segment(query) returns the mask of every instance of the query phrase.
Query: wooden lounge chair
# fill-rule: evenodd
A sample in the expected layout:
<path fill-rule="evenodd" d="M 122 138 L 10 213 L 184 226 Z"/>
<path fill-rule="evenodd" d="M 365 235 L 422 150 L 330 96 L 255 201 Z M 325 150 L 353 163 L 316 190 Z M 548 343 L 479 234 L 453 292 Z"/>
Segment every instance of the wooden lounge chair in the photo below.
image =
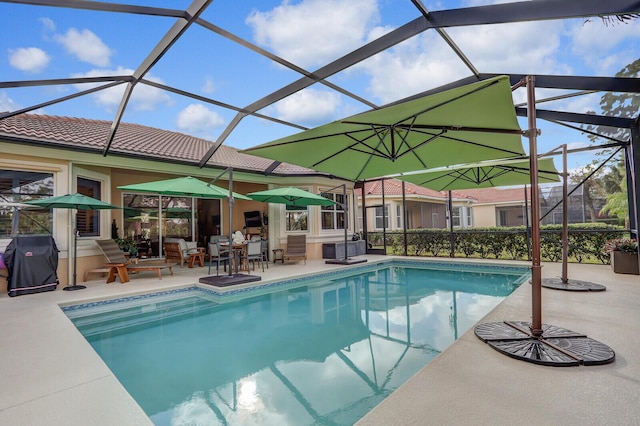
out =
<path fill-rule="evenodd" d="M 148 271 L 156 271 L 158 278 L 162 279 L 161 271 L 167 268 L 172 276 L 173 274 L 172 268 L 178 264 L 174 263 L 154 263 L 150 261 L 142 262 L 138 264 L 134 264 L 128 259 L 124 255 L 114 240 L 110 239 L 106 240 L 97 240 L 96 242 L 102 251 L 107 260 L 104 267 L 108 270 L 107 283 L 114 282 L 117 275 L 120 279 L 121 283 L 129 282 L 129 271 L 135 272 Z"/>
<path fill-rule="evenodd" d="M 185 263 L 188 263 L 189 267 L 194 267 L 194 259 L 202 259 L 197 262 L 201 263 L 204 258 L 205 249 L 197 247 L 195 242 L 187 242 L 181 238 L 167 238 L 163 246 L 163 251 L 165 258 L 175 260 L 180 262 L 180 266 L 183 267 Z"/>
<path fill-rule="evenodd" d="M 295 260 L 304 259 L 305 265 L 307 257 L 306 248 L 306 235 L 287 235 L 287 245 L 283 255 L 283 260 Z"/>

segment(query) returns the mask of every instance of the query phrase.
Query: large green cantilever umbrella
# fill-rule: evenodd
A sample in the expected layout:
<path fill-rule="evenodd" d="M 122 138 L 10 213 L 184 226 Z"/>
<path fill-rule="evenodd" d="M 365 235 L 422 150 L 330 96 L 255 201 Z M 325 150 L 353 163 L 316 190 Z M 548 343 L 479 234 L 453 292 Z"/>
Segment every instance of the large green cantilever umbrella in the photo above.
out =
<path fill-rule="evenodd" d="M 42 199 L 27 201 L 23 203 L 31 206 L 45 208 L 56 208 L 82 210 L 93 210 L 118 209 L 119 207 L 113 205 L 94 198 L 77 193 L 70 194 Z M 76 211 L 74 233 L 73 270 L 73 284 L 63 288 L 63 290 L 77 290 L 87 288 L 83 285 L 77 285 L 77 238 L 79 234 L 77 227 L 77 213 Z"/>
<path fill-rule="evenodd" d="M 249 154 L 305 167 L 354 181 L 456 164 L 470 163 L 484 160 L 525 156 L 521 138 L 522 133 L 516 117 L 508 76 L 500 76 L 494 78 L 366 112 L 242 151 Z"/>
<path fill-rule="evenodd" d="M 501 159 L 503 160 L 488 161 L 465 165 L 460 165 L 407 173 L 397 176 L 398 179 L 413 183 L 421 186 L 439 191 L 498 187 L 503 186 L 526 185 L 530 184 L 530 160 L 517 160 Z M 554 165 L 553 159 L 548 158 L 538 160 L 538 183 L 546 183 L 559 182 L 559 173 Z"/>
<path fill-rule="evenodd" d="M 299 188 L 291 187 L 282 187 L 258 192 L 248 193 L 247 196 L 254 200 L 263 202 L 272 203 L 285 204 L 291 206 L 298 206 L 302 207 L 312 205 L 330 206 L 336 204 L 336 202 L 332 200 Z"/>

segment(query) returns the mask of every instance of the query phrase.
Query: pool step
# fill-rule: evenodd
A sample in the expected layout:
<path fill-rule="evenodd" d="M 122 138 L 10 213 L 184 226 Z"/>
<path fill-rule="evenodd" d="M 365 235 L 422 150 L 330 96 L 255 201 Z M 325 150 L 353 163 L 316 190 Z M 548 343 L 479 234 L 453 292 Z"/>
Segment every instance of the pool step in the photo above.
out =
<path fill-rule="evenodd" d="M 144 304 L 126 307 L 122 309 L 92 313 L 87 311 L 87 315 L 74 315 L 71 319 L 80 332 L 86 337 L 98 334 L 138 327 L 155 322 L 186 315 L 200 315 L 214 309 L 218 306 L 209 300 L 193 296 L 186 298 L 156 302 L 149 300 Z"/>

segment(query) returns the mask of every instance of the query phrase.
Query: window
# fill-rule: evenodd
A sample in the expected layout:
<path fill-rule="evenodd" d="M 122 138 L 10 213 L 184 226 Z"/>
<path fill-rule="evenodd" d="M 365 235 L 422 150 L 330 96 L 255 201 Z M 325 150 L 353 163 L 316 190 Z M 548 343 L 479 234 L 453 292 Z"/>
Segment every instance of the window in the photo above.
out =
<path fill-rule="evenodd" d="M 461 211 L 462 207 L 457 206 L 459 207 L 453 207 L 452 210 L 452 226 L 455 227 L 459 227 L 461 226 L 460 221 Z"/>
<path fill-rule="evenodd" d="M 452 213 L 453 227 L 457 227 L 468 228 L 472 227 L 472 211 L 470 207 L 462 206 L 452 207 Z"/>
<path fill-rule="evenodd" d="M 286 231 L 308 231 L 308 208 L 304 207 L 286 206 L 285 217 L 286 227 Z"/>
<path fill-rule="evenodd" d="M 470 228 L 473 227 L 472 212 L 472 207 L 469 207 L 465 208 L 465 226 L 466 228 Z"/>
<path fill-rule="evenodd" d="M 100 236 L 100 210 L 77 210 L 76 217 L 76 227 L 79 236 L 87 237 L 88 236 Z M 101 182 L 99 181 L 78 177 L 77 180 L 77 192 L 83 195 L 99 200 L 101 200 Z"/>
<path fill-rule="evenodd" d="M 0 201 L 8 203 L 15 203 L 51 197 L 53 193 L 54 180 L 52 173 L 0 169 Z M 37 234 L 53 234 L 53 215 L 51 209 L 38 210 L 34 209 L 20 210 L 10 206 L 0 207 L 0 238 L 11 238 L 18 234 L 24 235 Z"/>
<path fill-rule="evenodd" d="M 401 229 L 402 227 L 402 220 L 401 207 L 400 205 L 396 205 L 396 229 Z"/>
<path fill-rule="evenodd" d="M 389 218 L 389 205 L 384 205 L 384 211 L 382 206 L 375 207 L 375 228 L 377 229 L 388 228 L 389 222 L 388 224 Z"/>
<path fill-rule="evenodd" d="M 343 230 L 345 225 L 344 205 L 345 201 L 344 194 L 330 193 L 321 193 L 322 196 L 336 202 L 334 205 L 321 207 L 321 221 L 323 230 Z"/>

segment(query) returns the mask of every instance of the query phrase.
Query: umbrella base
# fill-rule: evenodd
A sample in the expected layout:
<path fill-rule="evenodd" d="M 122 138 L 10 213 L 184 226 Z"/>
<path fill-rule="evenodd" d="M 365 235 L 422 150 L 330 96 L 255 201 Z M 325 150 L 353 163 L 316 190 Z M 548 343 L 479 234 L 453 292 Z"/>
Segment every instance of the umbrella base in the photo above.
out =
<path fill-rule="evenodd" d="M 326 260 L 325 263 L 328 264 L 351 265 L 356 264 L 363 263 L 367 262 L 367 259 L 360 259 L 348 258 L 346 259 L 334 259 Z"/>
<path fill-rule="evenodd" d="M 606 291 L 606 286 L 589 282 L 577 280 L 568 280 L 565 284 L 561 278 L 544 278 L 541 283 L 542 287 L 558 290 L 573 291 Z"/>
<path fill-rule="evenodd" d="M 74 285 L 76 284 L 69 286 L 63 288 L 63 290 L 67 291 L 71 291 L 83 289 L 86 289 L 86 286 L 82 285 Z"/>
<path fill-rule="evenodd" d="M 259 281 L 261 280 L 261 276 L 250 275 L 246 274 L 233 274 L 229 275 L 210 276 L 199 278 L 199 283 L 210 285 L 216 287 L 227 287 L 242 284 Z"/>
<path fill-rule="evenodd" d="M 506 321 L 502 322 L 481 324 L 475 327 L 475 335 L 496 350 L 512 358 L 541 365 L 562 367 L 566 366 L 593 365 L 609 364 L 615 360 L 615 352 L 606 345 L 581 334 L 559 327 L 546 324 L 542 325 L 543 334 L 535 338 L 530 331 L 530 323 L 521 321 Z"/>

